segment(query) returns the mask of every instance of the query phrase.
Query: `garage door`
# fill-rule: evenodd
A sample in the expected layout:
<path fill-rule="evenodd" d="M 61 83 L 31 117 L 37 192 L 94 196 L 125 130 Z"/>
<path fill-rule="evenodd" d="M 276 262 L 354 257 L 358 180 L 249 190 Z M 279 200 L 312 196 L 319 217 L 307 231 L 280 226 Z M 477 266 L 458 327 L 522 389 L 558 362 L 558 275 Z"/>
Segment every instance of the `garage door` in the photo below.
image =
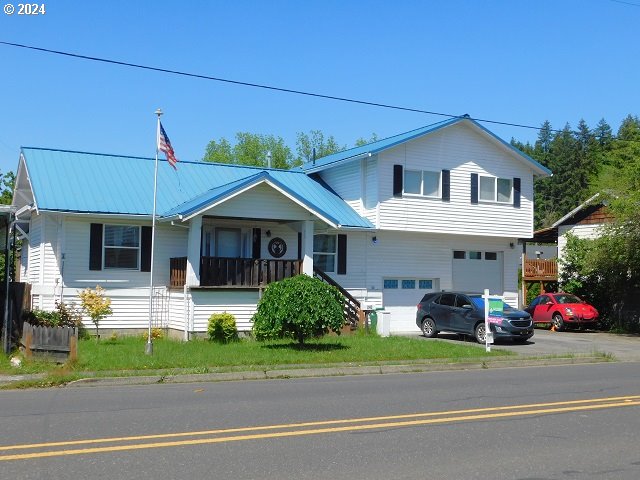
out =
<path fill-rule="evenodd" d="M 453 266 L 452 270 L 453 286 L 453 290 L 458 291 L 476 293 L 482 293 L 485 289 L 489 289 L 492 294 L 503 295 L 503 289 L 504 264 L 502 252 L 473 250 L 462 251 L 456 249 L 453 253 Z"/>
<path fill-rule="evenodd" d="M 401 277 L 383 278 L 383 304 L 385 311 L 390 312 L 390 332 L 407 332 L 420 331 L 415 323 L 416 311 L 416 306 L 425 294 L 434 291 L 438 289 L 438 279 L 425 279 Z"/>

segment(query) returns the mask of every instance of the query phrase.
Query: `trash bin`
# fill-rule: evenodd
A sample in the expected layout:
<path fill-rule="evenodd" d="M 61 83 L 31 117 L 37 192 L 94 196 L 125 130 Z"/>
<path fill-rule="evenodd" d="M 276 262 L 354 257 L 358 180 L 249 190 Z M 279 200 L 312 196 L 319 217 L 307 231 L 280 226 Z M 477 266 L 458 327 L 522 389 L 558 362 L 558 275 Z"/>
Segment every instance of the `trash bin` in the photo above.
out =
<path fill-rule="evenodd" d="M 375 310 L 374 311 L 370 311 L 368 314 L 369 321 L 369 325 L 372 331 L 377 331 L 378 314 Z"/>

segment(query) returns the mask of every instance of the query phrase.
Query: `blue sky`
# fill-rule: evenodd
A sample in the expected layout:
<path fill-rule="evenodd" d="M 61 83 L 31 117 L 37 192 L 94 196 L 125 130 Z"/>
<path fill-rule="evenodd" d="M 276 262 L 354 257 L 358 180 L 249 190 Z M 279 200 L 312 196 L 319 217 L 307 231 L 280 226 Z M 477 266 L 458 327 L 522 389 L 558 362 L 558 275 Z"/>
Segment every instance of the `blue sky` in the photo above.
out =
<path fill-rule="evenodd" d="M 543 0 L 351 1 L 347 0 L 299 1 L 90 1 L 46 1 L 45 16 L 0 15 L 0 40 L 218 77 L 434 111 L 537 126 L 548 118 L 556 129 L 584 118 L 591 127 L 604 117 L 616 130 L 626 114 L 640 114 L 640 40 L 640 0 Z M 296 133 L 318 129 L 350 147 L 358 137 L 389 136 L 444 119 L 436 116 L 343 103 L 97 63 L 0 45 L 0 171 L 16 170 L 20 145 L 153 157 L 155 153 L 155 109 L 163 108 L 163 123 L 180 160 L 200 160 L 210 139 L 230 138 L 240 131 L 278 135 L 294 148 Z M 537 131 L 484 124 L 501 137 L 534 141 Z"/>

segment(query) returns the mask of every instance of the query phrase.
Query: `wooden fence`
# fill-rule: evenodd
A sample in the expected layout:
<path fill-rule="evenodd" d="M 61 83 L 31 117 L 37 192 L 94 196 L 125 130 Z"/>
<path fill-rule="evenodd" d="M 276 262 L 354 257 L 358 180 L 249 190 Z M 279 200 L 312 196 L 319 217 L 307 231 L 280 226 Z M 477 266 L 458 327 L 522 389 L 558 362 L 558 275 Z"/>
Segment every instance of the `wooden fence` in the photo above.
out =
<path fill-rule="evenodd" d="M 33 356 L 40 356 L 59 361 L 74 360 L 77 358 L 77 327 L 54 327 L 34 326 L 24 321 L 23 327 L 22 340 L 25 355 L 28 359 Z"/>

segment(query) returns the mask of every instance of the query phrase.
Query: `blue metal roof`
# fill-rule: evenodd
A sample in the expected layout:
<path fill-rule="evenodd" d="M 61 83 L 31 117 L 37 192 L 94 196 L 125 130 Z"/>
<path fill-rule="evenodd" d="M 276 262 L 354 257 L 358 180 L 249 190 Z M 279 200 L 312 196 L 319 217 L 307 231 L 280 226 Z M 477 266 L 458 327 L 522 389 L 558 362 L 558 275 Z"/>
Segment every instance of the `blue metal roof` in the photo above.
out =
<path fill-rule="evenodd" d="M 304 164 L 299 168 L 308 173 L 320 171 L 333 166 L 339 163 L 346 162 L 372 155 L 419 137 L 435 132 L 439 130 L 464 121 L 469 122 L 487 134 L 501 143 L 514 153 L 518 155 L 542 175 L 551 175 L 551 171 L 524 153 L 514 147 L 468 116 L 456 117 L 393 136 L 364 145 L 353 148 L 320 158 L 313 162 L 308 162 Z"/>
<path fill-rule="evenodd" d="M 153 207 L 153 192 L 154 158 L 148 158 L 23 147 L 22 151 L 31 183 L 37 208 L 41 210 L 124 215 L 151 215 Z M 180 161 L 177 171 L 171 168 L 165 160 L 159 160 L 157 198 L 157 211 L 160 216 L 188 214 L 251 184 L 267 179 L 315 212 L 344 227 L 363 228 L 374 228 L 371 223 L 356 213 L 346 202 L 301 171 L 292 171 L 200 162 Z"/>

